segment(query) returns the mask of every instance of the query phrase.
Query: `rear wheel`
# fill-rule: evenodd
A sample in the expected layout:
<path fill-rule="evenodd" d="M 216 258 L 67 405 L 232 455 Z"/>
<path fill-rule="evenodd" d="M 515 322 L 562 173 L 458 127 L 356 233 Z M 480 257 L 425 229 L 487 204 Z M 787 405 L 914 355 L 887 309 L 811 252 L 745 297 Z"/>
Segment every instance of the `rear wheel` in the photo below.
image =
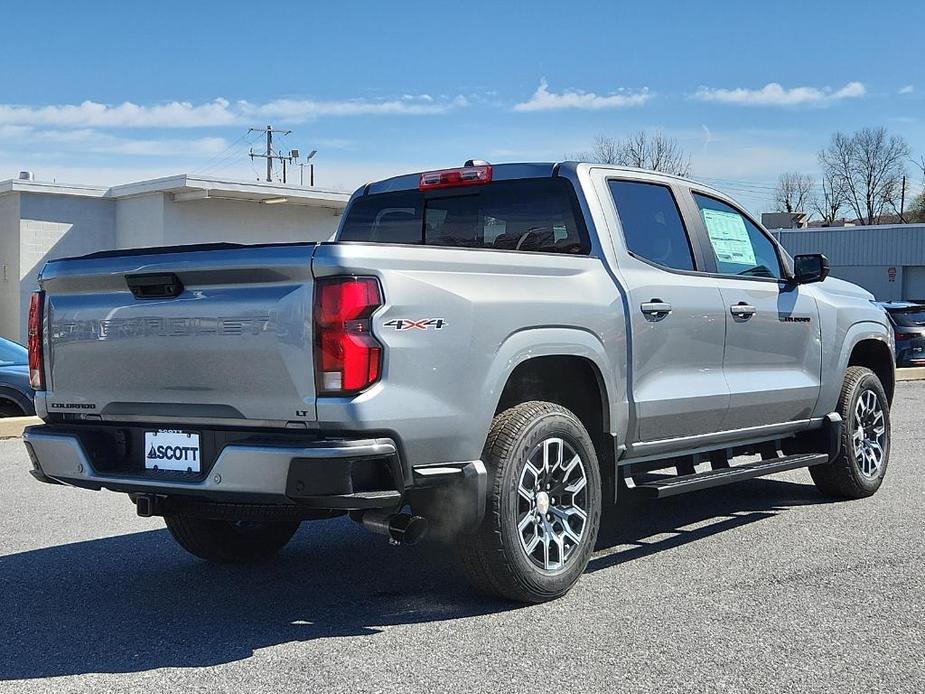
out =
<path fill-rule="evenodd" d="M 817 465 L 810 468 L 812 478 L 819 490 L 828 495 L 845 498 L 862 498 L 874 494 L 880 486 L 885 475 L 889 458 L 890 444 L 890 419 L 889 404 L 884 390 L 877 376 L 870 370 L 864 367 L 852 366 L 847 369 L 838 405 L 838 411 L 843 421 L 841 449 L 837 458 L 825 465 Z"/>
<path fill-rule="evenodd" d="M 586 430 L 574 414 L 557 404 L 536 401 L 519 404 L 495 417 L 482 458 L 489 470 L 489 498 L 484 519 L 475 534 L 460 536 L 460 554 L 465 571 L 474 585 L 485 592 L 524 602 L 544 602 L 564 595 L 584 572 L 595 543 L 601 515 L 601 484 L 598 462 L 592 442 Z"/>
<path fill-rule="evenodd" d="M 191 554 L 206 560 L 219 563 L 247 563 L 268 560 L 287 544 L 300 525 L 299 521 L 284 521 L 280 522 L 216 520 L 181 514 L 169 514 L 164 516 L 167 527 L 174 539 Z"/>

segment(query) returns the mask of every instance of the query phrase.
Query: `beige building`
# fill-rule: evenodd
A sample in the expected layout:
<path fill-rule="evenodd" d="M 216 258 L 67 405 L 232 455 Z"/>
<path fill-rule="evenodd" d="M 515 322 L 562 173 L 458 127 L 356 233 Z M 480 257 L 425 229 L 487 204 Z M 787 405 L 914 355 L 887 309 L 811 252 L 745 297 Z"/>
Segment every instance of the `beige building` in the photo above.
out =
<path fill-rule="evenodd" d="M 35 181 L 25 172 L 17 179 L 0 181 L 0 335 L 23 342 L 30 294 L 36 287 L 36 275 L 46 261 L 53 258 L 80 255 L 101 250 L 213 242 L 249 243 L 327 240 L 334 232 L 349 196 L 345 193 L 273 183 L 259 183 L 181 175 L 106 188 Z"/>

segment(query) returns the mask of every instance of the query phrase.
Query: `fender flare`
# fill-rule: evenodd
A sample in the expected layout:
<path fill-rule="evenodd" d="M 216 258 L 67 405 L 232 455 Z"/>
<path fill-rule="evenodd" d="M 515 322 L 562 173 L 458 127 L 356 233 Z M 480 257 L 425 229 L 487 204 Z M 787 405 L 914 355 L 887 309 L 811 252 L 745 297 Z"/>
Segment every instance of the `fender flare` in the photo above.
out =
<path fill-rule="evenodd" d="M 609 356 L 603 343 L 597 335 L 583 328 L 565 326 L 525 328 L 512 333 L 503 341 L 495 355 L 483 386 L 482 401 L 491 405 L 485 412 L 482 430 L 487 431 L 504 389 L 511 375 L 519 365 L 533 358 L 552 356 L 582 357 L 594 365 L 601 380 L 602 394 L 609 413 L 609 421 L 605 422 L 611 433 L 615 433 L 617 423 L 627 415 L 624 411 L 621 415 L 619 403 L 625 401 L 625 385 L 626 381 L 625 364 L 618 361 L 619 374 L 615 373 L 614 362 Z"/>

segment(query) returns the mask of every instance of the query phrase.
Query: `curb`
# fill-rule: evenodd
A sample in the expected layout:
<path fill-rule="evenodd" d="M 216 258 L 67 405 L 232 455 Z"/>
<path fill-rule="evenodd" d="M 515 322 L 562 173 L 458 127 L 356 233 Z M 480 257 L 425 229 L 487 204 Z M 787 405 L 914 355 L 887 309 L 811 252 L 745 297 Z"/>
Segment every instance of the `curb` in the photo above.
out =
<path fill-rule="evenodd" d="M 911 367 L 907 368 L 896 369 L 896 381 L 910 381 L 925 380 L 925 367 Z"/>
<path fill-rule="evenodd" d="M 0 439 L 21 437 L 25 428 L 30 426 L 43 424 L 43 422 L 40 418 L 31 416 L 25 417 L 12 417 L 0 418 Z"/>

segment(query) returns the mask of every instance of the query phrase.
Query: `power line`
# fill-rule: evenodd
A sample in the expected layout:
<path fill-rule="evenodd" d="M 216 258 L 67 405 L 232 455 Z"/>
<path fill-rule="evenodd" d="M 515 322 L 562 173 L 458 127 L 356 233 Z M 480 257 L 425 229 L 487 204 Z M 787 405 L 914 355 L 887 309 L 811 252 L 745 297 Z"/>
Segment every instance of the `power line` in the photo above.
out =
<path fill-rule="evenodd" d="M 211 167 L 212 163 L 221 159 L 249 134 L 244 132 L 232 142 L 220 153 L 214 156 L 201 166 L 191 172 L 192 173 L 204 172 L 206 170 Z"/>
<path fill-rule="evenodd" d="M 246 152 L 243 152 L 239 149 L 230 153 L 222 160 L 213 165 L 213 172 L 217 173 L 226 169 L 237 162 L 239 158 L 242 154 L 246 156 Z M 255 142 L 257 138 L 247 138 L 244 144 L 248 147 L 248 152 L 251 145 Z"/>
<path fill-rule="evenodd" d="M 211 161 L 197 171 L 201 174 L 210 173 L 216 173 L 227 168 L 227 167 L 239 159 L 238 158 L 242 154 L 241 149 L 252 145 L 256 138 L 252 138 L 248 139 L 248 133 L 245 132 L 233 143 L 225 150 L 225 154 L 214 157 Z M 242 153 L 246 156 L 246 150 Z"/>

